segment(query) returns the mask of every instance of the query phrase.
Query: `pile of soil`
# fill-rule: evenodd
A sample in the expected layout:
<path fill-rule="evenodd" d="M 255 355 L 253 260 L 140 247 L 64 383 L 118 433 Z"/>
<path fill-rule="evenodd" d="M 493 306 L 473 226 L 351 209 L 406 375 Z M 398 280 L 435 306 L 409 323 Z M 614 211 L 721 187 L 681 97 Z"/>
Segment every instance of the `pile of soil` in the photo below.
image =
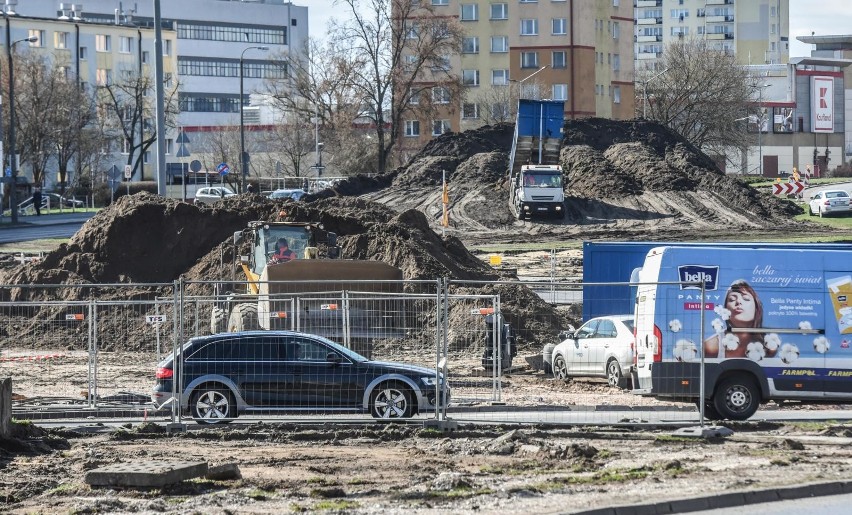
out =
<path fill-rule="evenodd" d="M 440 278 L 468 281 L 490 281 L 516 278 L 512 275 L 505 277 L 478 259 L 454 236 L 441 237 L 431 229 L 424 213 L 412 209 L 399 213 L 383 205 L 352 197 L 338 197 L 316 200 L 310 203 L 272 200 L 258 195 L 238 195 L 211 206 L 189 204 L 144 193 L 122 198 L 90 219 L 68 243 L 49 253 L 39 262 L 10 270 L 0 281 L 9 284 L 31 284 L 43 287 L 5 289 L 0 295 L 5 302 L 34 302 L 61 299 L 67 301 L 95 298 L 99 300 L 150 299 L 155 295 L 169 295 L 169 284 L 181 278 L 189 283 L 186 293 L 190 295 L 210 295 L 213 291 L 211 281 L 243 277 L 236 270 L 234 251 L 242 255 L 247 254 L 247 248 L 234 249 L 232 234 L 243 229 L 250 221 L 267 220 L 321 223 L 325 230 L 337 233 L 342 259 L 383 261 L 400 269 L 406 280 L 434 280 Z M 531 345 L 548 336 L 555 336 L 562 327 L 552 308 L 522 286 L 505 291 L 502 301 L 504 313 Z M 19 314 L 30 320 L 63 320 L 65 312 L 53 306 L 42 307 L 36 304 Z M 42 326 L 22 319 L 17 334 L 23 342 L 38 339 Z M 123 340 L 129 349 L 140 347 L 148 335 L 142 329 Z M 532 310 L 546 312 L 553 323 L 545 328 L 531 316 L 527 327 L 525 317 Z M 113 327 L 108 320 L 100 320 L 98 328 L 106 335 L 114 335 L 127 328 Z M 115 284 L 109 287 L 84 287 L 84 285 Z M 79 337 L 68 341 L 85 341 Z"/>

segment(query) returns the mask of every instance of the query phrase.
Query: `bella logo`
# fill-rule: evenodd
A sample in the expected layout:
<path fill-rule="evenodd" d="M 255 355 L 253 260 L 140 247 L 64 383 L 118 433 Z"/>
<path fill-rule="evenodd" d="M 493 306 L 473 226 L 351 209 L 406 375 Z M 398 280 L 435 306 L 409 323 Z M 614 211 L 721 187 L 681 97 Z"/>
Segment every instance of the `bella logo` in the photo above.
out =
<path fill-rule="evenodd" d="M 825 98 L 828 90 L 828 88 L 819 88 L 819 104 L 821 109 L 827 109 L 828 105 Z"/>
<path fill-rule="evenodd" d="M 719 268 L 718 266 L 687 265 L 678 267 L 679 276 L 681 283 L 704 283 L 704 287 L 705 291 L 717 289 L 717 284 Z M 700 286 L 693 284 L 681 284 L 679 289 L 701 289 Z"/>

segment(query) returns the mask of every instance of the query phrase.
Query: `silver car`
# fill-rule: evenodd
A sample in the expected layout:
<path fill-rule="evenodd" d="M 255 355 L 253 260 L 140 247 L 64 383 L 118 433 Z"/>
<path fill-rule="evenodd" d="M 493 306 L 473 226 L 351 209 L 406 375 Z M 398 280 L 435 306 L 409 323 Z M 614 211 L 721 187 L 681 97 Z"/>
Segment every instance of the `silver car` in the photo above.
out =
<path fill-rule="evenodd" d="M 577 330 L 563 333 L 564 340 L 552 350 L 552 369 L 554 377 L 567 381 L 574 377 L 605 377 L 611 386 L 623 388 L 627 387 L 633 362 L 634 348 L 634 315 L 614 315 L 594 318 L 586 322 Z"/>
<path fill-rule="evenodd" d="M 809 202 L 809 215 L 813 216 L 817 214 L 821 217 L 831 214 L 846 214 L 850 212 L 850 196 L 846 191 L 840 190 L 824 190 L 813 195 Z"/>
<path fill-rule="evenodd" d="M 198 189 L 195 195 L 195 204 L 212 204 L 227 197 L 235 196 L 234 192 L 228 188 L 223 186 L 216 186 L 212 187 L 206 187 Z"/>

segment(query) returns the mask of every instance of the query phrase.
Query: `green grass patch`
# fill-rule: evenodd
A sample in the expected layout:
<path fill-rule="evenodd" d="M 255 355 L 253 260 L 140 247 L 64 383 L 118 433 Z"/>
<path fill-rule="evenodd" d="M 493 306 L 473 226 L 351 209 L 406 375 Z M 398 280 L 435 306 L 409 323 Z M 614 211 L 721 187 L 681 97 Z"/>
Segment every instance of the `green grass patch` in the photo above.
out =
<path fill-rule="evenodd" d="M 793 220 L 800 221 L 807 221 L 824 225 L 829 227 L 847 230 L 852 229 L 852 214 L 827 216 L 827 217 L 812 216 L 807 214 L 808 207 L 805 204 L 804 208 L 806 212 L 801 215 L 797 215 Z M 847 241 L 851 238 L 847 234 L 845 237 Z"/>
<path fill-rule="evenodd" d="M 770 464 L 776 466 L 790 466 L 790 462 L 786 460 L 782 459 L 774 459 L 770 461 Z"/>
<path fill-rule="evenodd" d="M 317 511 L 340 511 L 353 510 L 358 508 L 361 506 L 358 502 L 347 500 L 327 500 L 325 501 L 321 501 L 315 504 L 311 509 Z"/>
<path fill-rule="evenodd" d="M 336 484 L 336 482 L 327 479 L 323 477 L 310 477 L 306 482 L 307 484 L 319 486 L 328 486 Z"/>
<path fill-rule="evenodd" d="M 464 499 L 494 493 L 493 489 L 487 488 L 464 487 L 460 486 L 449 490 L 438 490 L 429 492 L 429 496 L 434 499 Z"/>
<path fill-rule="evenodd" d="M 247 491 L 246 491 L 244 495 L 249 498 L 253 500 L 260 501 L 267 500 L 270 496 L 269 492 L 263 490 L 258 488 L 253 488 Z"/>

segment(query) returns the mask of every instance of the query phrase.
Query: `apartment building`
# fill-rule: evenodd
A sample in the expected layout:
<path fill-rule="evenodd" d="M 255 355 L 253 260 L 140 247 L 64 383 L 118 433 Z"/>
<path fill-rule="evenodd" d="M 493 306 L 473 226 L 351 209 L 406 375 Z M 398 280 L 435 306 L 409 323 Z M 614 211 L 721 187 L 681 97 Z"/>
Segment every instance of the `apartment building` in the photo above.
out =
<path fill-rule="evenodd" d="M 468 130 L 496 120 L 512 120 L 517 97 L 564 100 L 566 118 L 597 116 L 618 119 L 628 119 L 634 117 L 633 48 L 633 5 L 620 0 L 587 0 L 582 2 L 561 0 L 480 1 L 470 0 L 420 0 L 430 2 L 436 16 L 458 19 L 464 28 L 463 53 L 448 60 L 451 72 L 461 78 L 465 87 L 462 98 L 444 99 L 451 107 L 433 120 L 407 120 L 401 148 L 416 148 L 443 132 Z"/>
<path fill-rule="evenodd" d="M 41 18 L 9 14 L 5 18 L 0 39 L 1 54 L 6 55 L 6 31 L 9 30 L 9 40 L 13 42 L 14 53 L 33 52 L 42 53 L 59 66 L 65 67 L 68 76 L 78 77 L 82 88 L 90 89 L 119 81 L 125 74 L 153 76 L 154 30 L 149 28 L 83 21 L 69 12 L 66 16 L 54 18 Z M 101 174 L 114 165 L 122 169 L 127 161 L 127 145 L 121 141 L 105 141 L 101 151 Z M 173 51 L 176 45 L 176 32 L 165 28 L 162 32 L 164 42 L 163 63 L 165 76 L 176 76 L 177 62 Z M 134 180 L 151 179 L 155 176 L 154 160 L 149 151 L 145 156 L 142 173 L 135 176 Z M 46 187 L 50 188 L 56 179 L 56 174 L 49 174 Z M 174 133 L 165 135 L 173 146 Z M 20 174 L 32 177 L 31 173 L 22 169 Z M 21 42 L 26 38 L 38 38 L 33 42 Z M 20 74 L 17 79 L 25 79 Z"/>
<path fill-rule="evenodd" d="M 218 127 L 239 124 L 240 90 L 240 61 L 243 61 L 243 103 L 248 105 L 251 93 L 263 90 L 265 79 L 287 77 L 287 64 L 271 64 L 268 59 L 288 57 L 304 47 L 308 37 L 308 8 L 297 6 L 283 0 L 161 0 L 163 21 L 172 25 L 178 37 L 173 51 L 177 59 L 177 76 L 180 83 L 180 124 L 186 132 L 207 131 Z M 111 22 L 131 26 L 153 26 L 153 1 L 88 0 L 78 3 L 49 0 L 25 0 L 16 8 L 20 14 L 48 17 L 61 16 L 64 10 L 73 7 L 79 11 L 81 20 L 100 23 Z M 259 124 L 260 120 L 246 119 L 246 125 Z"/>
<path fill-rule="evenodd" d="M 635 57 L 637 70 L 652 70 L 658 68 L 666 45 L 677 38 L 699 37 L 706 40 L 719 50 L 735 54 L 740 63 L 746 65 L 773 64 L 786 64 L 789 60 L 789 0 L 634 0 L 635 10 Z"/>

